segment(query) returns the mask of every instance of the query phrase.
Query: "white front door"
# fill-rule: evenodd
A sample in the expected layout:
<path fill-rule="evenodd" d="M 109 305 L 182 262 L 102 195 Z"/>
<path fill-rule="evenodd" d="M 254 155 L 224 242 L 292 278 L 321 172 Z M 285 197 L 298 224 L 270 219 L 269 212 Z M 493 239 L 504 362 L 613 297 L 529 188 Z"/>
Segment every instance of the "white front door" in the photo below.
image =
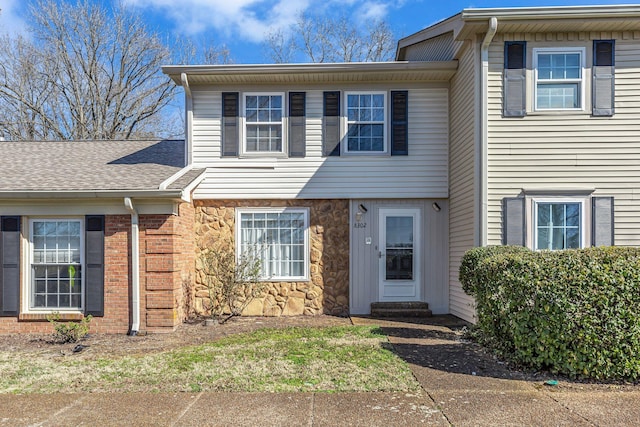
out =
<path fill-rule="evenodd" d="M 421 241 L 420 220 L 420 209 L 412 208 L 404 208 L 402 209 L 380 209 L 379 226 L 379 301 L 384 302 L 397 302 L 420 301 L 420 245 Z"/>

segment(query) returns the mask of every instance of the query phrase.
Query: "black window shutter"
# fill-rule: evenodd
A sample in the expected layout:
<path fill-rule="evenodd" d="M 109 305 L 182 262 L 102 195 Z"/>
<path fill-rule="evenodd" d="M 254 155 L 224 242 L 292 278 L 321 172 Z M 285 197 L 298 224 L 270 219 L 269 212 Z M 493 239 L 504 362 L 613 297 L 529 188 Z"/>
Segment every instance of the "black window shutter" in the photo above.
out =
<path fill-rule="evenodd" d="M 526 227 L 525 222 L 525 199 L 521 197 L 515 198 L 503 198 L 503 245 L 514 245 L 525 246 Z"/>
<path fill-rule="evenodd" d="M 615 244 L 614 219 L 614 197 L 592 197 L 592 237 L 591 242 L 592 246 L 611 246 Z"/>
<path fill-rule="evenodd" d="M 84 274 L 85 280 L 85 314 L 99 317 L 104 316 L 104 245 L 105 223 L 105 217 L 101 215 L 87 215 L 85 219 L 86 236 L 85 241 L 85 266 L 86 270 Z"/>
<path fill-rule="evenodd" d="M 306 92 L 289 92 L 289 157 L 305 157 L 306 151 Z"/>
<path fill-rule="evenodd" d="M 239 92 L 222 92 L 222 108 L 223 112 L 222 119 L 222 156 L 225 157 L 231 156 L 233 157 L 238 156 L 239 150 Z"/>
<path fill-rule="evenodd" d="M 510 41 L 505 43 L 504 48 L 503 105 L 503 117 L 524 117 L 526 114 L 526 42 L 522 41 Z"/>
<path fill-rule="evenodd" d="M 593 45 L 593 65 L 592 104 L 593 102 L 592 113 L 593 116 L 611 116 L 614 114 L 615 82 L 615 40 L 594 40 Z"/>
<path fill-rule="evenodd" d="M 11 316 L 18 316 L 19 312 L 20 280 L 20 216 L 2 216 L 0 219 L 0 316 L 6 317 Z"/>
<path fill-rule="evenodd" d="M 323 156 L 340 156 L 340 91 L 329 91 L 323 93 L 323 127 L 322 131 L 323 135 Z"/>
<path fill-rule="evenodd" d="M 408 155 L 408 91 L 391 91 L 391 98 L 391 155 Z"/>

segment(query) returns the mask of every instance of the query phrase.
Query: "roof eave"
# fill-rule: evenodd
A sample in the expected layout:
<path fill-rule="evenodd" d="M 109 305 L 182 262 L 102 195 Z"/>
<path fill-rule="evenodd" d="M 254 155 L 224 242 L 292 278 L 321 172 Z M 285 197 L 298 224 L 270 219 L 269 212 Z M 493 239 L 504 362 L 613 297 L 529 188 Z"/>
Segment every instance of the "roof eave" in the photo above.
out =
<path fill-rule="evenodd" d="M 45 191 L 37 190 L 22 190 L 0 191 L 0 199 L 93 199 L 120 198 L 126 197 L 152 199 L 160 199 L 183 200 L 183 189 L 175 190 L 75 190 L 62 190 L 58 191 L 52 190 Z"/>
<path fill-rule="evenodd" d="M 637 18 L 640 14 L 640 5 L 595 5 L 593 6 L 559 6 L 537 7 L 492 8 L 464 9 L 461 13 L 462 20 L 466 22 L 485 21 L 492 17 L 496 17 L 500 20 L 521 20 L 544 19 L 582 19 L 587 18 L 591 19 L 628 18 Z"/>
<path fill-rule="evenodd" d="M 213 80 L 218 76 L 222 77 L 231 75 L 246 76 L 263 76 L 265 81 L 269 81 L 271 76 L 287 75 L 292 76 L 300 76 L 301 80 L 310 73 L 330 76 L 353 73 L 372 74 L 403 72 L 445 71 L 457 69 L 457 61 L 447 61 L 424 63 L 405 61 L 391 61 L 389 62 L 344 63 L 284 64 L 258 64 L 226 65 L 171 65 L 162 67 L 162 71 L 169 76 L 178 85 L 182 85 L 181 76 L 182 72 L 188 75 L 205 75 Z"/>

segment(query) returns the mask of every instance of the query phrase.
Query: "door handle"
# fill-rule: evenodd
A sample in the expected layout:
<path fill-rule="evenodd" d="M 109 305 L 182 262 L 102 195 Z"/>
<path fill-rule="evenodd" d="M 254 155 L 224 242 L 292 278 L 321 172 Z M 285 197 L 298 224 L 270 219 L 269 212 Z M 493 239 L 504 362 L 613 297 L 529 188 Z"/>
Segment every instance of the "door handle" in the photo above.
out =
<path fill-rule="evenodd" d="M 379 258 L 382 258 L 383 256 L 383 255 L 382 251 L 379 251 L 378 254 Z"/>

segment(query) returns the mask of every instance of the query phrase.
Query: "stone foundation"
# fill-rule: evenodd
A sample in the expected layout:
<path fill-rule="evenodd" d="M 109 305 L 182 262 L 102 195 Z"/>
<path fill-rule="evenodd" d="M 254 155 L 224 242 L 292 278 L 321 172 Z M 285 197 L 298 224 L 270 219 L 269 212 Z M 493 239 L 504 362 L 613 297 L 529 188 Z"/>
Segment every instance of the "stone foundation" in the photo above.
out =
<path fill-rule="evenodd" d="M 349 207 L 348 200 L 265 200 L 247 201 L 225 200 L 194 201 L 195 209 L 196 260 L 206 246 L 219 240 L 234 241 L 235 225 L 235 209 L 239 207 L 305 207 L 310 209 L 309 226 L 309 280 L 305 281 L 267 283 L 265 295 L 251 302 L 242 315 L 255 316 L 282 316 L 327 314 L 338 315 L 348 315 L 349 297 Z M 201 265 L 196 261 L 195 284 L 193 299 L 193 308 L 196 314 L 206 315 L 209 301 Z"/>

